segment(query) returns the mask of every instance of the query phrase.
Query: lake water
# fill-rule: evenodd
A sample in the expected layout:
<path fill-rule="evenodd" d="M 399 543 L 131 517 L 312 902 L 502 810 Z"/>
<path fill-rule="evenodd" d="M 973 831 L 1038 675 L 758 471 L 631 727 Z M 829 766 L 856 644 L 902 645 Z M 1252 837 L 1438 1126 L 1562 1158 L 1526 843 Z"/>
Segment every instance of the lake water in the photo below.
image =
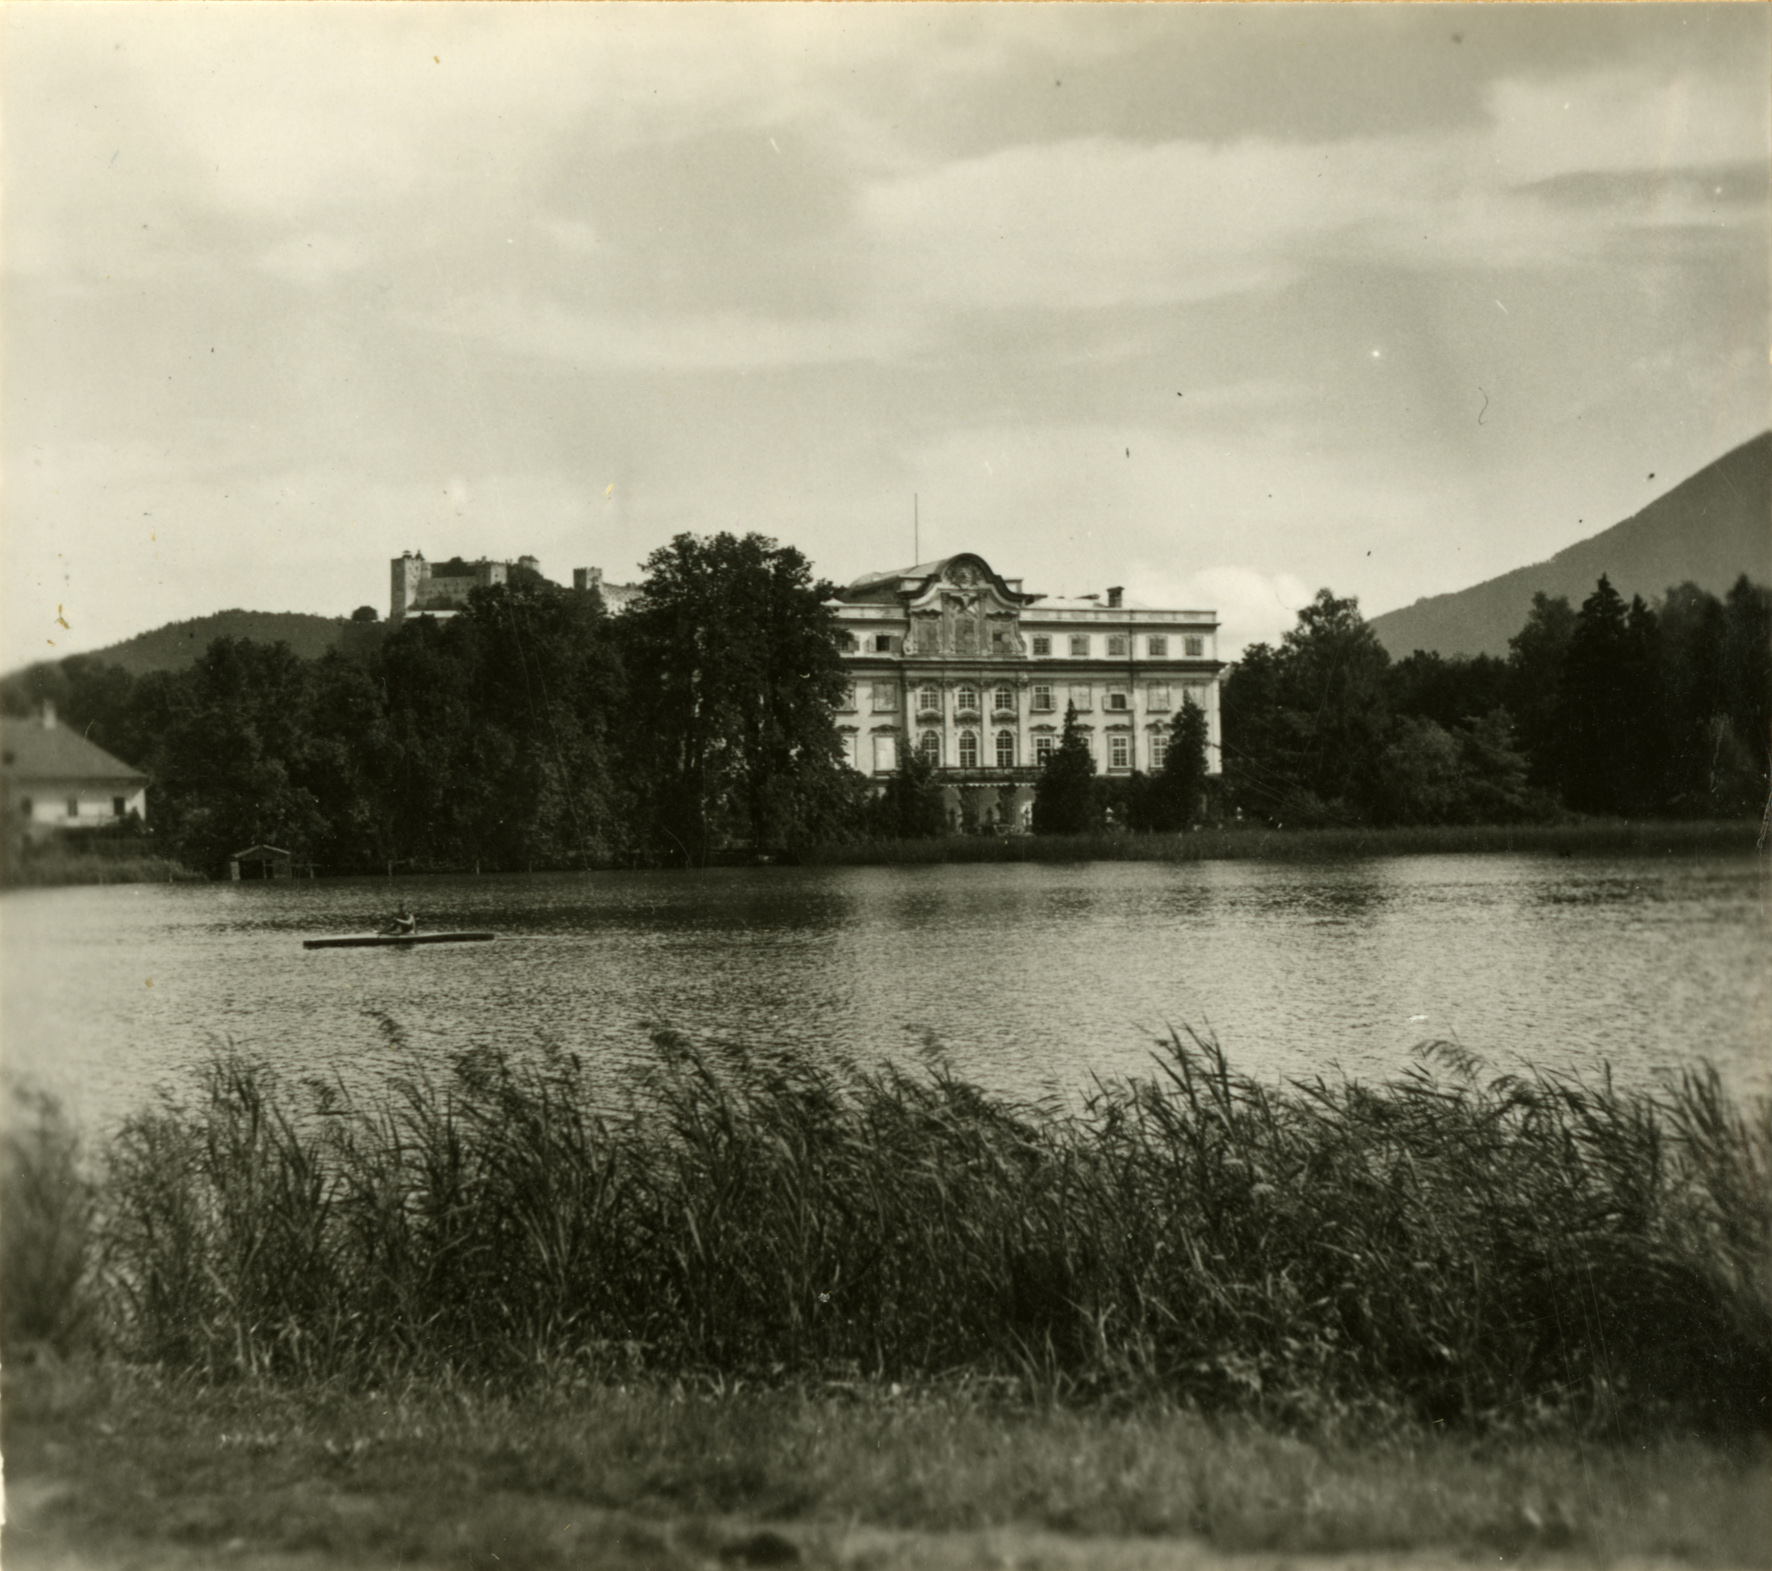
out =
<path fill-rule="evenodd" d="M 1752 856 L 1638 858 L 1489 855 L 1397 858 L 1315 865 L 1239 862 L 748 870 L 239 885 L 147 886 L 12 892 L 0 902 L 0 1042 L 8 1077 L 55 1091 L 86 1124 L 110 1122 L 227 1042 L 294 1074 L 339 1077 L 358 1087 L 473 1042 L 531 1045 L 545 1037 L 616 1068 L 645 1058 L 650 1026 L 908 1063 L 933 1039 L 961 1071 L 1003 1091 L 1076 1093 L 1092 1075 L 1140 1070 L 1154 1036 L 1171 1024 L 1215 1031 L 1236 1065 L 1267 1077 L 1341 1069 L 1366 1079 L 1395 1073 L 1422 1039 L 1453 1038 L 1504 1068 L 1526 1061 L 1586 1071 L 1604 1058 L 1633 1083 L 1708 1054 L 1741 1091 L 1772 1089 L 1772 912 L 1763 860 Z M 404 892 L 427 928 L 492 927 L 497 943 L 395 950 L 303 951 L 301 937 L 370 928 Z"/>

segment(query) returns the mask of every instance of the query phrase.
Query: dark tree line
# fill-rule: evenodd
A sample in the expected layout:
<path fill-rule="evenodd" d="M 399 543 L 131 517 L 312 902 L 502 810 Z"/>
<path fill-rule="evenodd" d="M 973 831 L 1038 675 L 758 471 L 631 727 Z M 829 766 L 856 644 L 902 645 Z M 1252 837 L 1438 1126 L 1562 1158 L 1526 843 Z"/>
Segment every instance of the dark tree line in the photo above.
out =
<path fill-rule="evenodd" d="M 623 617 L 610 618 L 597 595 L 566 591 L 521 568 L 449 620 L 410 619 L 364 655 L 302 660 L 285 645 L 219 638 L 190 669 L 136 676 L 85 656 L 13 677 L 0 695 L 13 714 L 52 698 L 65 722 L 151 775 L 151 832 L 167 851 L 208 870 L 251 843 L 271 843 L 324 870 L 574 867 L 614 862 L 699 863 L 727 848 L 773 849 L 837 839 L 935 836 L 948 831 L 941 784 L 912 748 L 881 792 L 843 763 L 833 716 L 845 683 L 828 596 L 801 555 L 762 536 L 679 537 L 649 558 L 641 596 Z M 1277 647 L 1250 647 L 1223 686 L 1224 803 L 1278 825 L 1511 822 L 1559 814 L 1735 816 L 1764 810 L 1772 729 L 1772 592 L 1741 579 L 1724 599 L 1683 584 L 1657 604 L 1624 603 L 1604 578 L 1579 609 L 1540 594 L 1505 660 L 1417 654 L 1392 662 L 1352 601 L 1322 590 Z M 1221 801 L 1206 780 L 1206 715 L 1187 702 L 1171 724 L 1164 767 L 1149 775 L 1101 778 L 1072 714 L 1037 783 L 1033 826 L 1040 833 L 1185 830 Z"/>
<path fill-rule="evenodd" d="M 1652 606 L 1638 597 L 1627 606 L 1604 577 L 1577 611 L 1565 598 L 1539 594 L 1507 657 L 1445 657 L 1421 651 L 1393 663 L 1353 601 L 1322 590 L 1277 647 L 1253 645 L 1225 681 L 1223 700 L 1225 778 L 1229 801 L 1248 815 L 1287 825 L 1511 822 L 1565 812 L 1628 816 L 1734 816 L 1759 813 L 1766 807 L 1772 726 L 1772 592 L 1743 578 L 1721 599 L 1687 582 Z"/>
<path fill-rule="evenodd" d="M 818 836 L 855 809 L 860 779 L 842 766 L 832 712 L 844 684 L 827 595 L 801 555 L 761 536 L 681 537 L 649 558 L 641 599 L 626 617 L 608 617 L 598 595 L 567 591 L 522 568 L 506 584 L 475 591 L 466 610 L 445 620 L 417 617 L 392 630 L 369 655 L 300 659 L 285 646 L 219 638 L 190 669 L 138 677 L 80 656 L 35 669 L 8 683 L 4 701 L 18 714 L 51 697 L 64 721 L 152 777 L 151 832 L 191 865 L 213 869 L 250 843 L 272 843 L 329 872 L 401 867 L 510 869 L 581 866 L 616 861 L 700 862 L 727 845 L 776 846 Z"/>

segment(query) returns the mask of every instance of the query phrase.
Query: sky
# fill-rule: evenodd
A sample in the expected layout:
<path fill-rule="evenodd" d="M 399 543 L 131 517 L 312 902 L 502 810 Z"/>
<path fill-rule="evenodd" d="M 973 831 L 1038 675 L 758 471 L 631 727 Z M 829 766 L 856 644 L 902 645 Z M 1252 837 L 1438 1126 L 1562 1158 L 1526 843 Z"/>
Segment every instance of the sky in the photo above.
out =
<path fill-rule="evenodd" d="M 1538 560 L 1619 520 L 1772 421 L 1772 10 L 1766 5 L 354 5 L 8 3 L 0 14 L 0 127 L 4 130 L 0 396 L 0 665 L 67 655 L 221 608 L 386 615 L 390 556 L 536 558 L 557 581 L 588 565 L 621 582 L 674 534 L 756 530 L 798 547 L 833 581 L 968 550 L 1033 591 L 1076 594 L 1120 584 L 1145 603 L 1219 611 L 1223 654 L 1279 636 L 1320 586 L 1379 612 Z"/>

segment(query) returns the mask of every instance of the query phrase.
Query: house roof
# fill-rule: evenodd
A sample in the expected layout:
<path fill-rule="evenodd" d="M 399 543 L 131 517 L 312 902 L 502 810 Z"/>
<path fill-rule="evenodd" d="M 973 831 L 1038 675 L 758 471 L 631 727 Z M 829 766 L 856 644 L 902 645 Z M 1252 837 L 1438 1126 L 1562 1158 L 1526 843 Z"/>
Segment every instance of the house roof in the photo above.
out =
<path fill-rule="evenodd" d="M 78 781 L 105 781 L 143 783 L 149 778 L 67 727 L 53 723 L 46 725 L 40 716 L 26 719 L 6 718 L 0 721 L 0 767 L 6 775 L 21 782 Z"/>

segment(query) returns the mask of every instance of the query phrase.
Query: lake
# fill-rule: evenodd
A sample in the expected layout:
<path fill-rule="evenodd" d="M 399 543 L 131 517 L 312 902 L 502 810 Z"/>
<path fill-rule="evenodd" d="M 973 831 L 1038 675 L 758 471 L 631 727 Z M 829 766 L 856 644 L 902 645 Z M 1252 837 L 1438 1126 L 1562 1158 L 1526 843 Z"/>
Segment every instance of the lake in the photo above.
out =
<path fill-rule="evenodd" d="M 1590 1072 L 1604 1057 L 1633 1084 L 1707 1054 L 1739 1091 L 1772 1089 L 1772 914 L 1763 860 L 1751 855 L 1632 856 L 1462 855 L 1295 864 L 1258 862 L 1031 864 L 581 874 L 13 891 L 0 902 L 0 1037 L 8 1078 L 52 1090 L 87 1124 L 111 1122 L 227 1042 L 292 1074 L 337 1077 L 358 1088 L 471 1043 L 553 1041 L 616 1069 L 644 1060 L 652 1027 L 906 1063 L 934 1042 L 961 1072 L 1002 1091 L 1075 1095 L 1096 1075 L 1139 1071 L 1169 1025 L 1215 1032 L 1237 1066 L 1268 1078 L 1336 1069 L 1370 1080 L 1399 1071 L 1423 1039 L 1452 1038 L 1504 1069 L 1526 1062 Z M 371 928 L 404 893 L 427 928 L 492 927 L 498 943 L 395 950 L 303 951 L 301 937 Z"/>

